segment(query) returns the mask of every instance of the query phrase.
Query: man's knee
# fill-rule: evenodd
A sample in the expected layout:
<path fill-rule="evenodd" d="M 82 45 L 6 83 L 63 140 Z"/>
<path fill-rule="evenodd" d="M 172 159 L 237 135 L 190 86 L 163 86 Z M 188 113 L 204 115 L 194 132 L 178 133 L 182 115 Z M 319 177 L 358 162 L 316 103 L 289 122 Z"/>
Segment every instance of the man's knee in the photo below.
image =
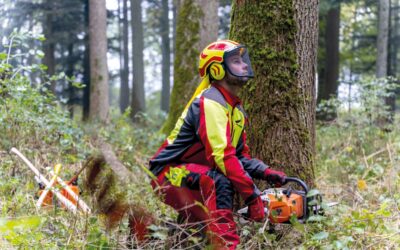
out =
<path fill-rule="evenodd" d="M 216 208 L 219 209 L 232 209 L 233 207 L 233 201 L 234 191 L 233 186 L 230 180 L 224 175 L 218 172 L 213 170 L 208 172 L 207 175 L 211 177 L 214 181 L 214 183 L 216 191 Z"/>

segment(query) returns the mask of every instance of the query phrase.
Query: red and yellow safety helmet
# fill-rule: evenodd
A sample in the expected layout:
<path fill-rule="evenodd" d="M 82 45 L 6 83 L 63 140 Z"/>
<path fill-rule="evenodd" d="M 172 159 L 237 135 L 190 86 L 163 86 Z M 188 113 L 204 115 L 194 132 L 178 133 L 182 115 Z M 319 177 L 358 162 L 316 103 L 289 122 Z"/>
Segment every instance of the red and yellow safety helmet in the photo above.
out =
<path fill-rule="evenodd" d="M 245 46 L 234 41 L 230 40 L 220 40 L 210 44 L 200 53 L 199 60 L 199 73 L 201 78 L 203 78 L 208 74 L 210 74 L 212 79 L 221 80 L 225 75 L 225 69 L 231 74 L 238 77 L 254 77 L 253 70 L 252 71 L 250 60 Z M 233 71 L 225 62 L 228 57 L 237 54 L 241 56 L 243 61 L 247 64 L 248 68 L 246 75 L 240 75 Z"/>

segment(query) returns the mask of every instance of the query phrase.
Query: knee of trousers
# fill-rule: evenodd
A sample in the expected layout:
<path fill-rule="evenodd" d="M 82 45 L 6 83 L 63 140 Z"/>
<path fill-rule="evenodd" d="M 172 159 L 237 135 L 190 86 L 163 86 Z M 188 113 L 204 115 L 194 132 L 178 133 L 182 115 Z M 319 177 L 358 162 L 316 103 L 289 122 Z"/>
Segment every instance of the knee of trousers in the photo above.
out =
<path fill-rule="evenodd" d="M 232 209 L 233 207 L 234 188 L 230 180 L 224 175 L 214 170 L 207 172 L 207 175 L 213 179 L 214 183 L 216 199 L 216 208 L 219 209 Z"/>

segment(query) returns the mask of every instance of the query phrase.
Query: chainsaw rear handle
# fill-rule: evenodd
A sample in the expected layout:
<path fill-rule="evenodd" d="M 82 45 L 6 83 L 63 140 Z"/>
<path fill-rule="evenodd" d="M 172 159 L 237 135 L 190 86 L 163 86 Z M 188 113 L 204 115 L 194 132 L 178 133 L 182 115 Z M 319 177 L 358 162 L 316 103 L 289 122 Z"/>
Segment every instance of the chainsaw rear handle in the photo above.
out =
<path fill-rule="evenodd" d="M 306 195 L 309 191 L 308 186 L 307 187 L 306 183 L 299 179 L 294 177 L 285 177 L 285 179 L 283 185 L 287 184 L 291 182 L 299 184 L 303 189 L 305 192 Z"/>

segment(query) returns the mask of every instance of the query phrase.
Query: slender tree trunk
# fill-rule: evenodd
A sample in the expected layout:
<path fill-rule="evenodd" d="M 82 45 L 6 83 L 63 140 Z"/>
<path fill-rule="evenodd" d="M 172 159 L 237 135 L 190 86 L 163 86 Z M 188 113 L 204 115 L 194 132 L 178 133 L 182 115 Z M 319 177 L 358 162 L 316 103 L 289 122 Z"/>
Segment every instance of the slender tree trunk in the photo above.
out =
<path fill-rule="evenodd" d="M 125 112 L 125 111 L 129 106 L 130 89 L 129 86 L 129 57 L 128 38 L 129 34 L 128 15 L 128 11 L 127 0 L 123 0 L 123 5 L 122 10 L 123 14 L 122 25 L 122 49 L 121 53 L 122 53 L 121 77 L 120 96 L 120 109 L 121 113 Z"/>
<path fill-rule="evenodd" d="M 389 20 L 389 0 L 379 0 L 379 15 L 378 30 L 377 45 L 378 51 L 376 67 L 376 77 L 378 78 L 387 77 L 387 69 L 388 47 L 388 42 Z"/>
<path fill-rule="evenodd" d="M 389 18 L 390 0 L 379 0 L 379 6 L 378 25 L 377 48 L 376 74 L 376 78 L 387 78 L 388 58 L 388 47 L 389 25 Z M 375 122 L 379 126 L 383 126 L 388 123 L 392 121 L 392 115 L 386 116 L 380 114 Z M 392 102 L 391 98 L 385 97 L 384 100 L 385 104 L 390 106 L 391 102 Z"/>
<path fill-rule="evenodd" d="M 86 120 L 89 118 L 90 102 L 90 57 L 89 34 L 87 29 L 84 40 L 85 48 L 83 60 L 83 82 L 85 86 L 83 90 L 82 111 L 82 120 Z M 89 0 L 85 0 L 84 3 L 85 23 L 85 27 L 89 28 Z"/>
<path fill-rule="evenodd" d="M 249 142 L 253 155 L 263 160 L 274 168 L 283 170 L 290 176 L 295 176 L 305 180 L 308 184 L 312 185 L 314 181 L 315 127 L 315 91 L 316 55 L 318 31 L 318 0 L 267 0 L 262 2 L 247 0 L 236 0 L 233 5 L 230 34 L 230 38 L 248 46 L 256 78 L 250 81 L 242 91 L 241 96 L 244 102 L 244 106 L 249 115 L 250 125 L 248 132 Z"/>
<path fill-rule="evenodd" d="M 73 52 L 74 48 L 74 44 L 72 43 L 71 42 L 68 46 L 68 57 L 67 61 L 68 61 L 67 67 L 66 74 L 68 77 L 73 77 L 74 71 L 74 61 L 73 56 L 74 56 Z M 74 85 L 73 87 L 71 83 L 67 83 L 68 85 L 68 110 L 70 114 L 70 117 L 73 118 L 74 112 L 74 106 L 76 97 L 75 96 L 75 90 Z"/>
<path fill-rule="evenodd" d="M 144 79 L 144 72 L 143 51 L 144 47 L 143 42 L 143 33 L 141 0 L 131 0 L 131 16 L 132 34 L 132 38 L 133 70 L 132 99 L 131 98 L 132 120 L 138 112 L 145 111 L 145 102 Z"/>
<path fill-rule="evenodd" d="M 89 25 L 90 57 L 90 73 L 91 77 L 90 106 L 89 117 L 92 119 L 96 119 L 103 122 L 106 122 L 108 118 L 109 107 L 108 84 L 107 50 L 106 21 L 107 21 L 105 0 L 89 0 Z"/>
<path fill-rule="evenodd" d="M 170 28 L 169 21 L 169 16 L 168 18 L 169 11 L 168 0 L 162 0 L 162 15 L 160 25 L 161 31 L 161 35 L 162 65 L 162 81 L 161 104 L 161 110 L 168 112 L 169 107 L 170 89 L 170 55 L 171 51 L 170 47 L 169 28 Z"/>
<path fill-rule="evenodd" d="M 43 26 L 45 38 L 46 38 L 46 41 L 44 41 L 43 46 L 44 57 L 43 58 L 43 64 L 47 66 L 47 73 L 51 76 L 55 74 L 55 47 L 53 35 L 53 7 L 52 9 L 53 4 L 51 0 L 47 0 L 46 5 L 48 6 L 49 10 L 46 11 L 45 18 L 45 22 Z M 56 83 L 55 81 L 51 81 L 51 88 L 50 86 L 51 91 L 55 94 Z"/>
<path fill-rule="evenodd" d="M 174 63 L 174 84 L 171 95 L 170 110 L 167 120 L 161 130 L 163 133 L 168 134 L 173 128 L 178 118 L 181 114 L 186 104 L 189 100 L 200 80 L 198 73 L 198 57 L 201 50 L 210 43 L 217 40 L 218 32 L 218 17 L 217 13 L 218 5 L 218 1 L 214 1 L 198 0 L 194 1 L 190 0 L 182 0 L 179 5 L 177 22 L 176 39 L 176 47 Z"/>
<path fill-rule="evenodd" d="M 396 77 L 397 73 L 397 56 L 398 52 L 399 22 L 399 0 L 395 0 L 390 2 L 389 7 L 389 23 L 388 46 L 388 55 L 387 62 L 388 60 L 387 67 L 387 75 L 390 76 Z M 389 108 L 390 113 L 391 112 L 392 116 L 390 120 L 393 121 L 394 116 L 396 109 L 396 99 L 398 95 L 399 91 L 398 86 L 394 91 L 394 95 L 389 97 L 385 98 L 385 103 Z M 399 82 L 395 82 L 397 86 Z"/>
<path fill-rule="evenodd" d="M 328 100 L 333 97 L 337 98 L 338 94 L 338 90 L 339 82 L 338 84 L 339 70 L 339 41 L 340 19 L 340 3 L 338 3 L 329 10 L 326 16 L 325 44 L 325 54 L 323 72 L 320 76 L 318 88 L 318 95 L 317 104 L 324 100 Z M 337 115 L 335 107 L 329 107 L 332 109 L 328 112 L 324 111 L 318 113 L 318 118 L 322 120 L 329 121 L 335 119 Z"/>

